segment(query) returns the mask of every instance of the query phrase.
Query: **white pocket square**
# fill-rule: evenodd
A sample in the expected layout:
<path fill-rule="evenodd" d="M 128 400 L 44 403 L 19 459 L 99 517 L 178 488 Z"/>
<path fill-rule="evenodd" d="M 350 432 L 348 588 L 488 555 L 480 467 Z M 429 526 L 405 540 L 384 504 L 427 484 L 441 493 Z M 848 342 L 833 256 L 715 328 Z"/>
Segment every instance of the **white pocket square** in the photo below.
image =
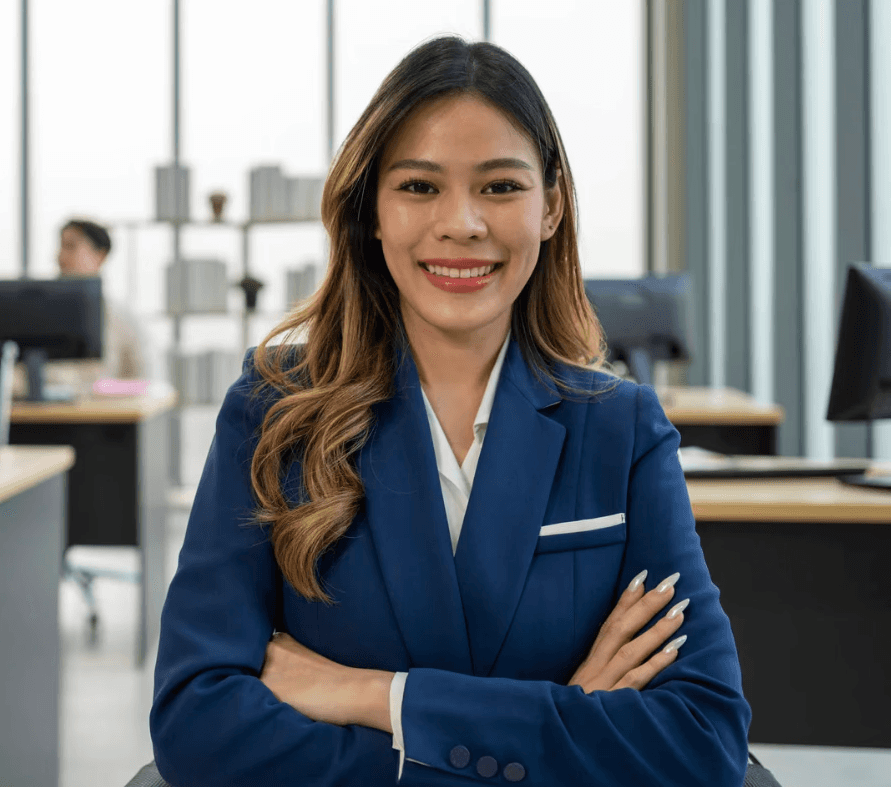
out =
<path fill-rule="evenodd" d="M 542 527 L 540 531 L 540 536 L 556 535 L 582 532 L 599 529 L 621 524 L 625 522 L 625 512 L 595 518 L 578 520 L 548 525 Z"/>

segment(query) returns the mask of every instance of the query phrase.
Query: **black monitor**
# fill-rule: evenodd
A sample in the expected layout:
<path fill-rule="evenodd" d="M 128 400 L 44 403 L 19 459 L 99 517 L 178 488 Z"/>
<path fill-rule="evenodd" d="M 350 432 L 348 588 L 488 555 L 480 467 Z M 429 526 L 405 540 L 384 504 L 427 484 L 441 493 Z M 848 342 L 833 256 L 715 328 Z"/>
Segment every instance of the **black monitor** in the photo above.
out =
<path fill-rule="evenodd" d="M 640 384 L 652 385 L 652 365 L 655 360 L 688 361 L 692 358 L 690 350 L 693 340 L 693 306 L 690 273 L 659 276 L 649 276 L 633 279 L 589 279 L 584 281 L 586 293 L 596 312 L 605 333 L 611 363 L 618 361 L 625 363 L 634 379 Z"/>
<path fill-rule="evenodd" d="M 866 263 L 854 263 L 849 265 L 839 325 L 834 371 L 826 418 L 830 421 L 867 421 L 891 418 L 891 269 L 876 268 Z M 880 477 L 857 475 L 839 479 L 855 485 L 891 489 L 891 476 Z"/>
<path fill-rule="evenodd" d="M 51 359 L 98 359 L 102 357 L 103 308 L 101 278 L 96 277 L 67 277 L 52 280 L 22 279 L 0 281 L 0 344 L 6 340 L 14 341 L 19 347 L 21 360 L 25 363 L 28 374 L 28 401 L 45 401 L 43 381 L 43 363 Z"/>

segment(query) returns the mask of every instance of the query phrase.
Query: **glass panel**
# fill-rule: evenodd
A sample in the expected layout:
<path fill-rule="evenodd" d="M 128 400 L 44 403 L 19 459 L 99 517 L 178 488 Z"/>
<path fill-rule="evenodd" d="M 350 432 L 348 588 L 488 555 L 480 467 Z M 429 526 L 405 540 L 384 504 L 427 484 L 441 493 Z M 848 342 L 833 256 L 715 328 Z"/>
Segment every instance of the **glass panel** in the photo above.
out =
<path fill-rule="evenodd" d="M 642 0 L 547 0 L 492 0 L 491 40 L 514 54 L 535 78 L 554 114 L 564 142 L 578 192 L 582 267 L 584 277 L 637 277 L 645 272 L 645 144 L 644 13 Z"/>
<path fill-rule="evenodd" d="M 112 0 L 83 0 L 77 3 L 60 3 L 53 0 L 31 0 L 32 79 L 32 184 L 30 197 L 32 214 L 31 275 L 43 278 L 57 276 L 61 227 L 71 218 L 86 218 L 109 228 L 112 247 L 101 269 L 106 296 L 125 304 L 138 315 L 152 340 L 148 353 L 154 369 L 162 372 L 160 357 L 170 327 L 146 320 L 147 311 L 155 310 L 159 289 L 158 260 L 171 243 L 165 232 L 138 233 L 126 231 L 120 222 L 150 218 L 154 203 L 153 165 L 166 158 L 170 150 L 171 4 Z"/>
<path fill-rule="evenodd" d="M 414 0 L 388 0 L 384 14 L 380 3 L 370 3 L 365 0 L 339 0 L 337 4 L 336 125 L 336 145 L 340 143 L 358 118 L 385 77 L 410 50 L 422 42 L 437 35 L 452 33 L 471 40 L 479 39 L 482 34 L 481 0 L 453 0 L 448 3 L 419 3 Z"/>
<path fill-rule="evenodd" d="M 223 219 L 241 224 L 250 217 L 250 170 L 261 165 L 279 166 L 285 178 L 323 176 L 327 170 L 326 123 L 326 3 L 295 3 L 291 0 L 261 0 L 251 3 L 249 13 L 238 3 L 221 4 L 216 0 L 192 0 L 183 6 L 183 69 L 182 162 L 191 169 L 191 218 L 202 223 L 211 219 L 210 192 L 223 191 L 227 196 Z M 248 344 L 256 345 L 287 311 L 286 272 L 313 260 L 324 271 L 324 232 L 320 222 L 254 225 L 248 235 L 250 274 L 265 283 L 257 298 L 258 316 L 252 318 Z M 183 233 L 182 252 L 184 257 L 218 257 L 227 263 L 230 282 L 234 285 L 244 277 L 241 229 L 195 226 Z M 245 304 L 244 293 L 233 286 L 230 292 L 230 317 L 191 318 L 183 334 L 186 349 L 214 347 L 242 349 L 242 324 L 239 315 Z"/>

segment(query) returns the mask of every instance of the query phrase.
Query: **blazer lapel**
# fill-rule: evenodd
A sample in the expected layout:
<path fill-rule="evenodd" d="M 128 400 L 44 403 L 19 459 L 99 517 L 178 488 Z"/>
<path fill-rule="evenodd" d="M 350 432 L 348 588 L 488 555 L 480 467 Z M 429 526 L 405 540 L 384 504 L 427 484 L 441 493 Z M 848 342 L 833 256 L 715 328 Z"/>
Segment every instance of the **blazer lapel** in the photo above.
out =
<path fill-rule="evenodd" d="M 394 397 L 375 406 L 376 421 L 370 437 L 359 453 L 358 468 L 365 487 L 366 513 L 388 593 L 408 651 L 413 664 L 468 674 L 472 672 L 469 645 L 436 460 L 416 367 L 410 351 L 396 350 L 396 391 Z"/>
<path fill-rule="evenodd" d="M 488 675 L 500 650 L 521 595 L 543 521 L 566 435 L 566 428 L 539 411 L 558 403 L 561 397 L 536 379 L 524 361 L 518 343 L 512 339 L 506 355 L 455 556 L 455 564 L 470 642 L 474 675 Z"/>

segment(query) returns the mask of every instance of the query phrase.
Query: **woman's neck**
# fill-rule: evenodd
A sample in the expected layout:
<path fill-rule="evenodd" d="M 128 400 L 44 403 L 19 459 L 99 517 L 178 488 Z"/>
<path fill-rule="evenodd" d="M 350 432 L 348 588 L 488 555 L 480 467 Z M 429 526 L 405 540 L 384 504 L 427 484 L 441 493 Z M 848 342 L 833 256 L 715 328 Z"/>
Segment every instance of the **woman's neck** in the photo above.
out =
<path fill-rule="evenodd" d="M 419 326 L 414 330 L 407 325 L 406 330 L 420 380 L 426 390 L 471 390 L 484 389 L 508 332 L 509 324 L 502 326 L 491 326 L 470 336 L 460 337 L 445 334 L 427 325 Z"/>

